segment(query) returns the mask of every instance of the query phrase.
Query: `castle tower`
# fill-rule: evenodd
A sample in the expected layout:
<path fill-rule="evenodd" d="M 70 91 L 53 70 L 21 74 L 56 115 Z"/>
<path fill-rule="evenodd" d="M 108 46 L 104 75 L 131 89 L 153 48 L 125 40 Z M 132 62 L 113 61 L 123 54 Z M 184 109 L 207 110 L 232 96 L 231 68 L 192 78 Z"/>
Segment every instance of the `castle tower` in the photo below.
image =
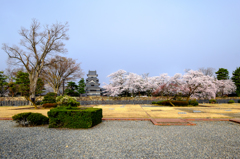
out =
<path fill-rule="evenodd" d="M 100 86 L 98 78 L 97 78 L 98 76 L 96 72 L 97 71 L 89 71 L 88 75 L 87 73 L 86 85 L 85 90 L 86 90 L 86 94 L 89 96 L 100 96 L 100 89 L 99 85 Z"/>

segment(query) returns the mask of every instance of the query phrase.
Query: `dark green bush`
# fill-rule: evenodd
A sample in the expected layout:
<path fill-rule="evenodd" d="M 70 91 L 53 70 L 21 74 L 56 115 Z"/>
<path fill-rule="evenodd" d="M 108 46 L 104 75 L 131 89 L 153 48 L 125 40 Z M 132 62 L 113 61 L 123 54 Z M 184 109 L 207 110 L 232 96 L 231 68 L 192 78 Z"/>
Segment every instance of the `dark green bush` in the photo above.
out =
<path fill-rule="evenodd" d="M 156 104 L 155 100 L 154 102 L 153 100 L 152 104 Z"/>
<path fill-rule="evenodd" d="M 176 106 L 188 106 L 188 102 L 186 101 L 171 101 L 171 103 L 170 102 L 166 100 L 162 101 L 157 101 L 156 104 L 158 105 L 169 106 L 173 106 L 170 104 L 172 103 L 173 104 Z"/>
<path fill-rule="evenodd" d="M 58 127 L 65 128 L 89 128 L 102 122 L 102 109 L 96 108 L 80 108 L 72 107 L 68 106 L 70 107 L 59 107 L 52 109 L 48 112 L 49 120 L 49 128 L 60 128 Z"/>
<path fill-rule="evenodd" d="M 165 100 L 163 101 L 157 101 L 156 104 L 161 105 L 163 104 L 161 103 L 167 101 Z"/>
<path fill-rule="evenodd" d="M 13 120 L 19 123 L 19 125 L 26 126 L 31 125 L 29 126 L 41 125 L 48 124 L 49 119 L 45 116 L 39 113 L 33 113 L 29 112 L 27 113 L 23 113 L 17 114 L 12 117 Z"/>
<path fill-rule="evenodd" d="M 172 103 L 173 104 L 176 106 L 188 106 L 188 102 L 186 101 L 171 101 Z M 170 102 L 170 101 L 163 101 L 162 100 L 161 105 L 168 106 L 172 106 Z"/>
<path fill-rule="evenodd" d="M 188 104 L 189 102 L 189 105 L 195 106 L 198 106 L 199 103 L 195 100 L 189 100 Z"/>
<path fill-rule="evenodd" d="M 36 101 L 35 104 L 37 105 L 41 105 L 43 103 L 40 101 Z"/>
<path fill-rule="evenodd" d="M 240 103 L 240 99 L 239 98 L 238 103 Z"/>
<path fill-rule="evenodd" d="M 44 103 L 42 107 L 45 108 L 53 108 L 57 107 L 57 103 L 46 103 L 45 105 Z"/>
<path fill-rule="evenodd" d="M 236 102 L 233 100 L 229 100 L 228 102 L 229 104 L 234 103 Z"/>
<path fill-rule="evenodd" d="M 211 104 L 216 103 L 218 102 L 214 99 L 210 99 L 209 102 L 209 103 L 213 103 Z"/>
<path fill-rule="evenodd" d="M 51 103 L 56 103 L 56 100 L 57 94 L 53 92 L 51 92 L 47 93 L 44 97 L 43 102 L 42 100 L 42 104 Z"/>
<path fill-rule="evenodd" d="M 49 122 L 49 121 L 48 117 L 45 116 L 39 113 L 32 113 L 27 117 L 27 121 L 28 120 L 30 125 L 34 126 L 35 125 L 42 125 L 50 123 Z"/>

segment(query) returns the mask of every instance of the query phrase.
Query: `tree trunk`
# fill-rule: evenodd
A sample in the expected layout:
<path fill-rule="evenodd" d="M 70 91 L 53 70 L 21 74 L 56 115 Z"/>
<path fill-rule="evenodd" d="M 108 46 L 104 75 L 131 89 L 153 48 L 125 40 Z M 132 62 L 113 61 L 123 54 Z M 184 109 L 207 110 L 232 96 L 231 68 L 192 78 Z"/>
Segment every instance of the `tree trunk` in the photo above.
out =
<path fill-rule="evenodd" d="M 187 102 L 189 102 L 189 100 L 190 96 L 187 96 Z"/>
<path fill-rule="evenodd" d="M 34 105 L 35 109 L 37 109 L 37 107 L 35 103 L 35 93 L 37 85 L 38 76 L 36 76 L 31 78 L 31 76 L 29 73 L 30 83 L 30 90 L 29 95 L 30 93 L 29 101 L 29 105 L 32 105 L 30 104 Z M 31 100 L 34 98 L 34 101 Z"/>

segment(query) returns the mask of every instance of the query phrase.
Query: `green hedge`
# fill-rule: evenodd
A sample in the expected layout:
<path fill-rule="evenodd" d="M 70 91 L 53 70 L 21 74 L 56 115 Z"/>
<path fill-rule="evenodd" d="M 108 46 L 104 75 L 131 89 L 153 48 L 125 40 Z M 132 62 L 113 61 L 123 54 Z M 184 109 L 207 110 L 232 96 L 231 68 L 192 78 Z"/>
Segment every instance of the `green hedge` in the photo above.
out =
<path fill-rule="evenodd" d="M 195 100 L 189 100 L 188 104 L 189 102 L 189 105 L 195 106 L 198 106 L 200 104 Z"/>
<path fill-rule="evenodd" d="M 191 100 L 189 104 L 187 101 L 171 101 L 173 105 L 174 104 L 176 106 L 186 106 L 191 105 L 195 106 L 198 105 L 198 102 L 193 100 L 192 102 Z M 154 104 L 166 106 L 172 106 L 170 102 L 165 100 L 163 101 L 159 101 L 152 103 Z"/>
<path fill-rule="evenodd" d="M 102 122 L 102 109 L 98 108 L 88 108 L 82 109 L 84 108 L 68 107 L 59 107 L 52 109 L 48 112 L 49 120 L 49 128 L 89 128 L 94 126 Z"/>
<path fill-rule="evenodd" d="M 229 100 L 228 102 L 229 104 L 234 103 L 236 102 L 233 100 Z"/>
<path fill-rule="evenodd" d="M 210 99 L 209 102 L 210 103 L 216 103 L 218 102 L 214 99 Z"/>
<path fill-rule="evenodd" d="M 173 104 L 176 106 L 188 106 L 188 102 L 186 101 L 171 101 L 172 103 Z M 172 106 L 170 102 L 170 101 L 162 101 L 161 104 L 165 106 Z"/>
<path fill-rule="evenodd" d="M 21 113 L 17 114 L 12 117 L 14 121 L 18 122 L 20 124 L 18 125 L 26 126 L 31 125 L 29 126 L 41 125 L 48 124 L 49 120 L 47 117 L 39 113 L 34 113 L 28 112 L 26 113 Z"/>

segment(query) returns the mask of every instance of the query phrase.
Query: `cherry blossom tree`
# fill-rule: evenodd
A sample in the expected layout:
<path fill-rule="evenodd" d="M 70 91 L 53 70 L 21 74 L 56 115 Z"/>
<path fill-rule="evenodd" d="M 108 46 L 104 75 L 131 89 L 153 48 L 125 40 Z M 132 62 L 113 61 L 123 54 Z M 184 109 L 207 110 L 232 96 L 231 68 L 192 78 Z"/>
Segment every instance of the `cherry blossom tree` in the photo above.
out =
<path fill-rule="evenodd" d="M 179 93 L 181 92 L 181 88 L 180 86 L 182 82 L 181 78 L 181 74 L 176 74 L 172 77 L 171 77 L 166 74 L 162 74 L 161 76 L 160 74 L 159 82 L 161 83 L 159 87 L 155 90 L 153 94 L 157 95 L 166 96 L 168 101 L 170 96 L 174 97 L 175 96 Z"/>
<path fill-rule="evenodd" d="M 128 73 L 128 75 L 126 75 L 126 80 L 124 89 L 128 91 L 132 94 L 133 97 L 134 95 L 134 94 L 138 93 L 144 90 L 143 80 L 141 76 L 134 73 Z"/>
<path fill-rule="evenodd" d="M 181 92 L 185 95 L 187 96 L 187 101 L 189 101 L 190 97 L 193 98 L 215 98 L 216 94 L 217 88 L 216 84 L 214 82 L 214 78 L 207 75 L 205 75 L 200 71 L 195 71 L 191 70 L 182 76 Z"/>
<path fill-rule="evenodd" d="M 223 96 L 227 94 L 230 94 L 236 91 L 236 87 L 233 81 L 231 80 L 216 80 L 216 84 L 218 88 L 217 90 L 217 94 L 220 94 L 218 95 Z"/>
<path fill-rule="evenodd" d="M 126 81 L 126 73 L 128 73 L 124 70 L 119 70 L 107 76 L 108 77 L 110 78 L 110 84 L 103 83 L 106 84 L 102 87 L 105 89 L 106 89 L 107 94 L 105 95 L 113 96 L 117 96 L 119 95 L 125 90 L 124 85 Z"/>

